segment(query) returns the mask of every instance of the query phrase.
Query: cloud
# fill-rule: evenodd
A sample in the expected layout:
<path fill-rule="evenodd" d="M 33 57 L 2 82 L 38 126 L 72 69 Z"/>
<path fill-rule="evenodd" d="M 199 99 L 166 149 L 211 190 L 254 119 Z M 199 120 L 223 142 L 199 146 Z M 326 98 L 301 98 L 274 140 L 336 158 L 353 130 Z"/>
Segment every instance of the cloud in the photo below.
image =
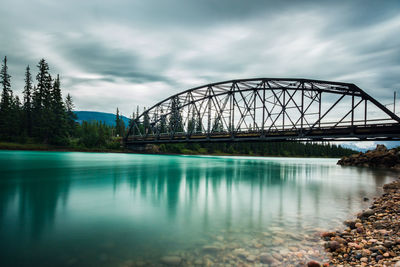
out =
<path fill-rule="evenodd" d="M 23 87 L 23 75 L 26 65 L 35 66 L 42 56 L 49 62 L 52 73 L 60 73 L 65 94 L 70 92 L 75 100 L 77 109 L 114 112 L 117 105 L 124 114 L 129 114 L 139 105 L 148 107 L 165 98 L 180 91 L 207 83 L 238 78 L 261 77 L 299 77 L 353 82 L 384 103 L 391 102 L 393 88 L 400 88 L 398 74 L 400 70 L 400 38 L 397 31 L 400 27 L 400 1 L 319 1 L 317 6 L 314 1 L 254 1 L 248 2 L 236 0 L 206 1 L 185 1 L 181 0 L 159 1 L 134 1 L 122 0 L 110 2 L 98 1 L 38 1 L 4 0 L 0 12 L 0 55 L 8 55 L 14 91 L 20 94 Z"/>

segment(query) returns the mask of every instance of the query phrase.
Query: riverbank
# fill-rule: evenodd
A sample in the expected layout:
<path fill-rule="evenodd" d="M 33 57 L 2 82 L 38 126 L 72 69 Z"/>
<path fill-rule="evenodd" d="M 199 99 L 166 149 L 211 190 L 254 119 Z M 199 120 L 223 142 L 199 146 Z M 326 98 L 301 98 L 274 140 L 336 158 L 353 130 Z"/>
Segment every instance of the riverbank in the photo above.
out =
<path fill-rule="evenodd" d="M 339 165 L 348 166 L 370 167 L 377 168 L 389 168 L 399 170 L 400 168 L 400 149 L 398 148 L 387 149 L 385 145 L 377 145 L 374 150 L 369 150 L 364 153 L 360 152 L 349 156 L 345 156 L 340 159 L 337 164 Z"/>
<path fill-rule="evenodd" d="M 25 144 L 6 142 L 0 142 L 0 150 L 15 150 L 38 151 L 43 151 L 66 152 L 86 152 L 109 153 L 132 153 L 132 152 L 123 148 L 119 149 L 111 149 L 102 148 L 98 149 L 90 148 L 75 147 L 77 148 L 71 147 L 66 147 L 54 146 L 46 144 L 27 143 Z"/>
<path fill-rule="evenodd" d="M 288 155 L 286 156 L 277 154 L 277 155 L 270 154 L 270 155 L 251 154 L 231 153 L 219 152 L 210 153 L 206 151 L 203 153 L 187 150 L 183 151 L 185 153 L 167 152 L 157 150 L 153 151 L 134 151 L 123 148 L 117 149 L 113 149 L 101 148 L 97 149 L 93 148 L 77 147 L 63 147 L 50 145 L 46 144 L 30 143 L 21 144 L 21 143 L 4 142 L 0 142 L 0 150 L 13 150 L 36 151 L 43 151 L 66 152 L 83 152 L 106 153 L 118 153 L 141 154 L 170 155 L 179 155 L 202 156 L 230 156 L 253 157 L 279 157 L 314 158 L 316 157 L 321 158 L 338 158 L 334 156 L 320 156 L 298 155 Z"/>
<path fill-rule="evenodd" d="M 384 191 L 383 195 L 375 199 L 369 209 L 357 214 L 357 219 L 345 221 L 347 228 L 342 231 L 322 233 L 322 238 L 326 241 L 325 246 L 330 262 L 333 266 L 355 266 L 400 266 L 400 178 L 383 186 Z"/>

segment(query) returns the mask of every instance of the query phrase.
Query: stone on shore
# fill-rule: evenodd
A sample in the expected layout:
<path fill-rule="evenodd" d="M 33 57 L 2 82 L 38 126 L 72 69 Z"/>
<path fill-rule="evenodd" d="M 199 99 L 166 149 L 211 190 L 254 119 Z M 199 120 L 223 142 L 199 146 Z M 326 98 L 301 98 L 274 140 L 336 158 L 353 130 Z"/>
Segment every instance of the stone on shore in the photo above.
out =
<path fill-rule="evenodd" d="M 400 227 L 400 180 L 397 180 L 384 186 L 384 194 L 380 197 L 375 199 L 370 208 L 359 214 L 357 220 L 349 220 L 343 223 L 348 227 L 340 232 L 327 232 L 322 234 L 321 238 L 326 240 L 325 247 L 330 256 L 330 264 L 334 266 L 395 266 L 400 267 Z M 384 148 L 380 147 L 379 150 L 384 152 Z"/>
<path fill-rule="evenodd" d="M 360 152 L 360 153 L 349 156 L 342 157 L 337 163 L 338 165 L 351 166 L 374 167 L 388 168 L 399 169 L 400 167 L 400 149 L 394 148 L 389 150 L 383 145 L 377 145 L 376 149 L 368 151 L 364 153 Z"/>
<path fill-rule="evenodd" d="M 321 265 L 321 264 L 315 261 L 311 261 L 307 263 L 307 267 L 320 267 Z"/>

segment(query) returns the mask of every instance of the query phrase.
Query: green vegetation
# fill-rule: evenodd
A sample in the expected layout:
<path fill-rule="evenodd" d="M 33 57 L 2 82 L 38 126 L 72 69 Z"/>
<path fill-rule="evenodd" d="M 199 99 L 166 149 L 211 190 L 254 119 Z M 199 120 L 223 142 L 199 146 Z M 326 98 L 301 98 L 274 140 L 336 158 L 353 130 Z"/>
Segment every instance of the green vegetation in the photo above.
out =
<path fill-rule="evenodd" d="M 5 56 L 0 72 L 0 82 L 2 89 L 0 108 L 0 149 L 27 149 L 48 150 L 61 149 L 85 151 L 89 150 L 102 151 L 124 151 L 121 147 L 122 137 L 128 132 L 117 107 L 115 126 L 109 126 L 104 123 L 95 121 L 80 124 L 76 122 L 76 116 L 73 111 L 74 107 L 72 97 L 68 94 L 64 102 L 62 97 L 61 82 L 58 74 L 54 80 L 49 71 L 49 66 L 44 59 L 40 60 L 37 66 L 36 85 L 33 80 L 30 67 L 28 65 L 25 72 L 25 84 L 23 94 L 23 104 L 19 100 L 18 96 L 14 96 L 11 87 L 11 77 L 8 72 L 7 60 Z M 329 144 L 275 143 L 206 143 L 198 144 L 193 143 L 189 144 L 170 144 L 160 145 L 157 150 L 163 153 L 190 154 L 213 154 L 226 155 L 230 154 L 243 155 L 279 156 L 303 156 L 326 157 L 338 157 L 351 154 L 356 151 Z M 172 103 L 172 113 L 167 120 L 163 115 L 160 123 L 162 133 L 172 129 L 177 132 L 183 132 L 182 116 L 178 108 L 180 99 L 176 98 Z M 200 118 L 193 115 L 188 124 L 189 132 L 202 132 Z M 145 115 L 139 125 L 141 131 L 147 132 L 150 127 L 150 118 Z M 221 131 L 223 126 L 216 123 L 213 127 L 213 131 Z M 139 117 L 139 107 L 130 122 L 132 125 L 134 117 Z M 134 128 L 134 134 L 138 130 Z"/>
<path fill-rule="evenodd" d="M 186 154 L 204 154 L 227 155 L 233 155 L 268 156 L 302 157 L 338 157 L 347 156 L 356 153 L 356 151 L 349 149 L 347 149 L 337 145 L 310 143 L 296 143 L 273 142 L 269 143 L 205 143 L 173 144 L 163 144 L 159 146 L 159 150 L 163 153 Z"/>
<path fill-rule="evenodd" d="M 6 56 L 2 63 L 0 74 L 0 82 L 2 89 L 0 108 L 0 148 L 5 149 L 26 149 L 51 150 L 59 148 L 64 149 L 80 150 L 84 151 L 89 149 L 98 151 L 121 150 L 121 137 L 125 132 L 125 126 L 120 116 L 117 108 L 116 127 L 108 126 L 103 123 L 95 121 L 91 122 L 75 123 L 76 116 L 73 111 L 74 107 L 72 97 L 68 94 L 64 102 L 61 90 L 61 82 L 58 74 L 54 80 L 49 71 L 49 67 L 47 63 L 44 59 L 40 60 L 37 66 L 38 70 L 35 86 L 31 74 L 31 70 L 28 65 L 25 72 L 25 84 L 23 92 L 23 103 L 21 104 L 18 96 L 14 96 L 11 87 L 11 77 L 8 72 L 7 60 Z"/>

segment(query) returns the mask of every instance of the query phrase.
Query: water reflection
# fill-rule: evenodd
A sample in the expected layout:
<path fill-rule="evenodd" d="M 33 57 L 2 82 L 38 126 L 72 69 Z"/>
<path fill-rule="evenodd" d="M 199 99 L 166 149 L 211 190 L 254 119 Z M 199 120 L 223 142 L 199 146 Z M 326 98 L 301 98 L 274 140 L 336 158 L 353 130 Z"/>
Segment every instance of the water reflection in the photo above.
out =
<path fill-rule="evenodd" d="M 164 254 L 165 250 L 189 247 L 218 231 L 265 231 L 275 226 L 300 231 L 306 227 L 334 227 L 339 222 L 367 204 L 362 201 L 363 196 L 372 197 L 390 177 L 388 172 L 335 166 L 335 160 L 324 159 L 240 158 L 105 154 L 38 152 L 0 152 L 0 248 L 9 261 L 27 262 L 50 257 L 48 264 L 61 264 L 70 261 L 71 254 L 83 261 L 90 256 L 108 265 L 113 258 L 135 257 L 151 252 L 151 256 Z M 105 250 L 113 256 L 102 257 L 97 255 Z M 105 242 L 113 245 L 101 246 L 97 251 L 95 247 Z"/>

